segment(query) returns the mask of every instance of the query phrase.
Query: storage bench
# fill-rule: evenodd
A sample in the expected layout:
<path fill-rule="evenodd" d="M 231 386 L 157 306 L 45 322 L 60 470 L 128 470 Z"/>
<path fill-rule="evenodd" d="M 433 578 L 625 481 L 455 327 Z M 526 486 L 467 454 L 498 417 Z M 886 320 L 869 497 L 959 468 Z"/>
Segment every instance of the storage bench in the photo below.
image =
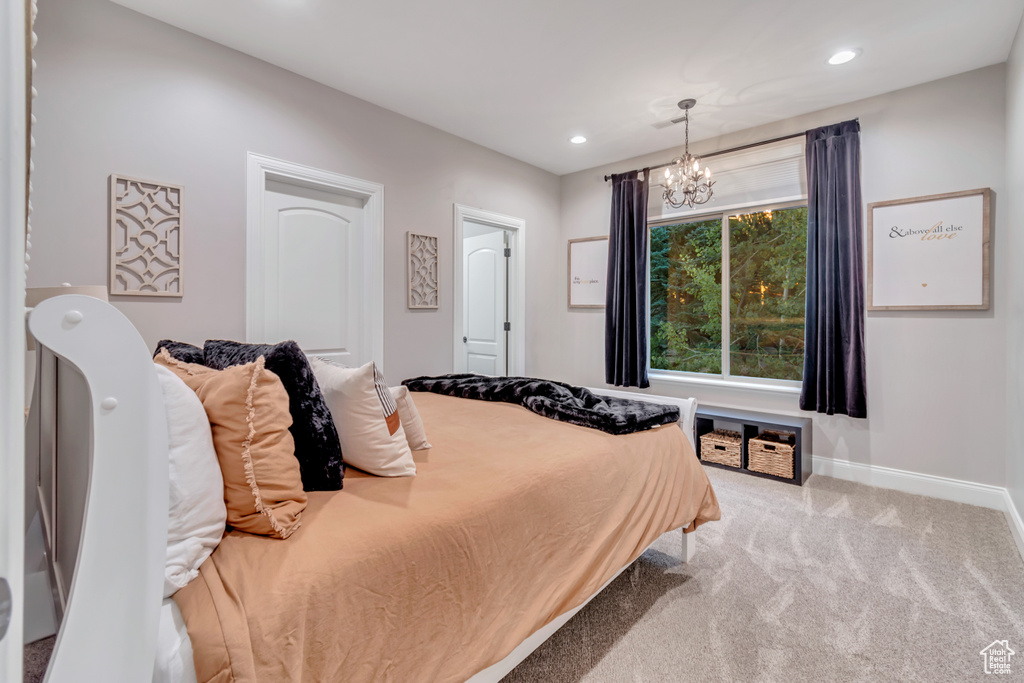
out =
<path fill-rule="evenodd" d="M 697 409 L 694 422 L 694 441 L 698 446 L 698 456 L 704 464 L 739 471 L 756 476 L 802 485 L 811 474 L 812 422 L 810 418 L 779 415 L 717 407 L 700 404 Z M 723 432 L 738 436 L 738 459 L 734 449 L 721 448 L 727 445 L 721 436 Z M 737 425 L 740 431 L 733 431 Z"/>

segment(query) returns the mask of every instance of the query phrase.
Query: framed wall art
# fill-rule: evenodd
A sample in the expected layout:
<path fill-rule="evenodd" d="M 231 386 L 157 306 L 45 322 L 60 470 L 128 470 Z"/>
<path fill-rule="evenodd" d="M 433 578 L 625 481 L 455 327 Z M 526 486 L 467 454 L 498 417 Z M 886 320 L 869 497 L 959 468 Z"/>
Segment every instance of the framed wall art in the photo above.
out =
<path fill-rule="evenodd" d="M 608 236 L 568 240 L 568 308 L 604 308 L 606 301 L 606 288 L 608 253 Z"/>
<path fill-rule="evenodd" d="M 987 310 L 990 306 L 991 189 L 980 189 L 872 203 L 868 205 L 867 263 L 868 267 L 867 310 Z"/>
<path fill-rule="evenodd" d="M 439 309 L 438 257 L 438 237 L 407 232 L 408 265 L 408 309 Z"/>

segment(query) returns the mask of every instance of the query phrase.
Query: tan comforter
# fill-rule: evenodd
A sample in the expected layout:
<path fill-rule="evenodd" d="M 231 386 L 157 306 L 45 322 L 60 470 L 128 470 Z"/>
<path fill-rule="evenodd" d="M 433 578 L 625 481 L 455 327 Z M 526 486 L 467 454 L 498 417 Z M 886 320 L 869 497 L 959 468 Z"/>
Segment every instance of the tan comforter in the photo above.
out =
<path fill-rule="evenodd" d="M 374 477 L 349 469 L 341 492 L 310 493 L 302 527 L 285 541 L 231 531 L 201 568 L 200 577 L 175 595 L 191 637 L 199 682 L 462 681 L 501 659 L 535 630 L 582 602 L 665 531 L 720 518 L 719 507 L 707 477 L 680 429 L 674 425 L 620 437 L 547 419 L 518 406 L 418 393 L 413 395 L 434 449 L 416 453 L 417 477 L 393 479 Z"/>

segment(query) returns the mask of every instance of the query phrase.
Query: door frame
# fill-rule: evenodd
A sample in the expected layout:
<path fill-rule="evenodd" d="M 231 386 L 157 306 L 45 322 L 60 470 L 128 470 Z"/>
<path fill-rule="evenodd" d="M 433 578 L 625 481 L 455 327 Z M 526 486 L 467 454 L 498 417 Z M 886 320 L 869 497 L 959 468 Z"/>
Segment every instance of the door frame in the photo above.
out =
<path fill-rule="evenodd" d="M 261 277 L 262 247 L 265 230 L 264 206 L 267 180 L 274 180 L 315 189 L 333 194 L 364 200 L 363 223 L 367 238 L 363 242 L 361 260 L 369 266 L 364 270 L 362 281 L 362 296 L 365 303 L 359 333 L 362 337 L 362 347 L 370 349 L 372 359 L 383 372 L 384 362 L 384 269 L 383 246 L 384 224 L 384 185 L 251 152 L 247 152 L 246 285 L 246 341 L 260 343 L 265 318 L 264 301 L 264 284 Z"/>
<path fill-rule="evenodd" d="M 509 374 L 513 376 L 522 376 L 526 374 L 525 352 L 526 344 L 525 248 L 526 234 L 526 220 L 465 205 L 454 204 L 453 275 L 454 330 L 453 341 L 453 372 L 464 371 L 462 339 L 464 335 L 463 314 L 464 285 L 463 278 L 463 224 L 466 220 L 504 230 L 508 233 L 512 254 L 510 259 L 508 292 L 510 320 L 512 327 L 507 350 Z"/>
<path fill-rule="evenodd" d="M 0 578 L 6 580 L 11 592 L 10 621 L 0 645 L 0 680 L 20 681 L 22 676 L 24 595 L 25 483 L 25 364 L 26 348 L 25 303 L 27 216 L 26 183 L 28 122 L 26 58 L 29 2 L 5 2 L 0 10 L 0 43 L 7 46 L 0 51 L 0 91 L 3 95 L 0 111 L 0 264 L 0 361 Z"/>

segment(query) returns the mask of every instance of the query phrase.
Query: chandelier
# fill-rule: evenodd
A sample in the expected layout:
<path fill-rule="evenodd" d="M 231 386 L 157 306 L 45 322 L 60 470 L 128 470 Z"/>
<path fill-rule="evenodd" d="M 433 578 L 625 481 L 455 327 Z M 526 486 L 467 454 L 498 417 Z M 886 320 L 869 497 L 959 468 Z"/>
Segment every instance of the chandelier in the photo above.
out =
<path fill-rule="evenodd" d="M 692 209 L 695 204 L 703 204 L 712 198 L 714 181 L 710 180 L 711 172 L 709 168 L 700 169 L 700 159 L 689 154 L 688 147 L 688 112 L 697 102 L 693 99 L 684 99 L 677 104 L 684 111 L 685 135 L 684 156 L 675 158 L 665 170 L 664 201 L 674 208 L 681 208 L 685 205 Z"/>

